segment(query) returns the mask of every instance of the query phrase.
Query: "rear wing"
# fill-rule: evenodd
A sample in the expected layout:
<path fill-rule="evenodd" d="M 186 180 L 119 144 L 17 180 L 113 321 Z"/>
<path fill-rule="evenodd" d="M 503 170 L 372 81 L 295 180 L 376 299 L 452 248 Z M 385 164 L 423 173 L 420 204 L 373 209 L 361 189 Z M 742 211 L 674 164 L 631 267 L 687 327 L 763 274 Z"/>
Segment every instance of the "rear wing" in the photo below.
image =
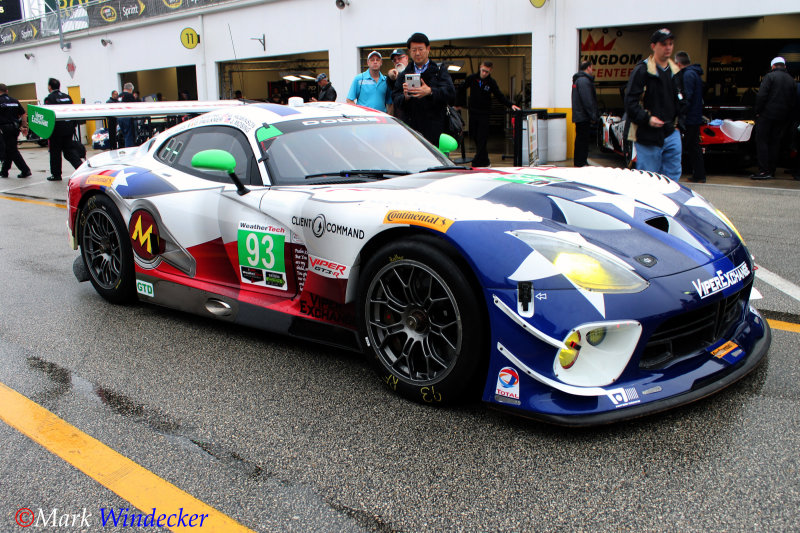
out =
<path fill-rule="evenodd" d="M 222 108 L 244 105 L 248 102 L 237 100 L 219 100 L 217 101 L 184 101 L 109 103 L 105 104 L 42 105 L 28 104 L 28 122 L 30 130 L 43 139 L 47 139 L 52 135 L 56 121 L 103 119 L 111 117 L 151 117 L 192 114 L 199 114 Z"/>

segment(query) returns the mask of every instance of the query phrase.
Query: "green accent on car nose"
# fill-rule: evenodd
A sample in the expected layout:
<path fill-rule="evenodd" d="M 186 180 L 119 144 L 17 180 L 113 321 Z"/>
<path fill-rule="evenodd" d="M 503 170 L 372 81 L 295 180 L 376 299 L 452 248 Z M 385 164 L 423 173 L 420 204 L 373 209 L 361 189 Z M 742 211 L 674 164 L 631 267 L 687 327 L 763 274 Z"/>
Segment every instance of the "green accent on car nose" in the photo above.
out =
<path fill-rule="evenodd" d="M 30 130 L 41 138 L 43 139 L 47 139 L 52 135 L 56 120 L 54 111 L 30 104 L 28 107 L 28 122 Z"/>

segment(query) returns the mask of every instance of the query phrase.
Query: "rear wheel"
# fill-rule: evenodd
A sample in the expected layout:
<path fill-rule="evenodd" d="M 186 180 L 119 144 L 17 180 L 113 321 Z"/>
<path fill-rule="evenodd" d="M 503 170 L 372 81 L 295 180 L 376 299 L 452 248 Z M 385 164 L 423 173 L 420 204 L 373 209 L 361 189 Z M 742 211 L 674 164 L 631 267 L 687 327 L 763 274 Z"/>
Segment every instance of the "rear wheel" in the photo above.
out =
<path fill-rule="evenodd" d="M 101 296 L 112 303 L 126 303 L 135 299 L 135 280 L 133 254 L 125 225 L 114 203 L 107 196 L 97 195 L 89 199 L 79 217 L 78 237 L 83 260 L 89 273 L 91 283 Z"/>
<path fill-rule="evenodd" d="M 444 243 L 434 238 L 418 237 L 384 246 L 366 265 L 360 289 L 359 306 L 359 325 L 373 356 L 373 361 L 383 381 L 392 389 L 410 399 L 427 403 L 454 402 L 476 396 L 478 379 L 485 360 L 485 342 L 486 328 L 478 297 L 459 266 Z"/>

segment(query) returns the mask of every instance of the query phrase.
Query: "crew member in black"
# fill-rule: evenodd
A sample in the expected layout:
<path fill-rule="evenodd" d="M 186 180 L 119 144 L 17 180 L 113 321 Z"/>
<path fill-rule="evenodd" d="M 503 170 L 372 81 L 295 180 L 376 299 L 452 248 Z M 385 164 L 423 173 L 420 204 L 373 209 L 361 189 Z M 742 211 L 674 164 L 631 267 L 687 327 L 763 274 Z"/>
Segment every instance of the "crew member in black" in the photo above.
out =
<path fill-rule="evenodd" d="M 318 98 L 311 98 L 311 101 L 335 101 L 337 97 L 337 93 L 328 79 L 326 73 L 320 73 L 316 79 L 319 89 Z"/>
<path fill-rule="evenodd" d="M 73 138 L 74 124 L 69 121 L 57 121 L 52 135 L 49 140 L 49 147 L 51 175 L 46 180 L 51 181 L 62 181 L 62 153 L 67 160 L 76 169 L 83 163 L 75 150 Z M 45 98 L 44 103 L 48 105 L 64 105 L 73 103 L 70 96 L 60 91 L 60 81 L 51 77 L 48 82 L 48 89 L 52 92 Z"/>
<path fill-rule="evenodd" d="M 576 135 L 574 145 L 574 167 L 586 167 L 592 133 L 596 128 L 599 118 L 596 93 L 594 85 L 593 65 L 592 61 L 582 61 L 579 66 L 579 71 L 572 76 L 572 120 L 576 126 Z"/>
<path fill-rule="evenodd" d="M 2 160 L 2 167 L 0 171 L 0 177 L 7 178 L 12 162 L 17 166 L 20 171 L 19 178 L 26 178 L 31 176 L 31 171 L 19 152 L 17 144 L 20 131 L 27 134 L 28 129 L 25 110 L 17 100 L 9 96 L 7 86 L 0 82 L 0 131 L 2 138 L 0 145 L 0 160 Z"/>
<path fill-rule="evenodd" d="M 487 146 L 489 131 L 489 121 L 491 106 L 491 100 L 492 94 L 506 106 L 514 110 L 521 109 L 512 103 L 500 90 L 496 81 L 491 76 L 493 63 L 489 61 L 483 61 L 479 68 L 479 73 L 475 73 L 467 77 L 459 92 L 459 102 L 466 101 L 466 91 L 470 89 L 470 96 L 468 101 L 469 121 L 469 132 L 476 145 L 476 153 L 472 162 L 472 167 L 488 167 L 490 163 Z M 455 108 L 460 110 L 460 106 Z"/>
<path fill-rule="evenodd" d="M 774 177 L 778 163 L 778 158 L 783 134 L 791 119 L 796 97 L 796 86 L 792 75 L 787 72 L 785 58 L 776 56 L 771 62 L 771 71 L 764 76 L 757 94 L 755 107 L 756 117 L 755 131 L 759 172 L 750 177 L 755 180 L 766 180 Z"/>
<path fill-rule="evenodd" d="M 115 150 L 118 148 L 117 135 L 117 121 L 116 117 L 108 117 L 106 118 L 109 143 L 109 150 Z M 105 103 L 119 103 L 119 94 L 117 90 L 113 90 L 110 97 Z"/>

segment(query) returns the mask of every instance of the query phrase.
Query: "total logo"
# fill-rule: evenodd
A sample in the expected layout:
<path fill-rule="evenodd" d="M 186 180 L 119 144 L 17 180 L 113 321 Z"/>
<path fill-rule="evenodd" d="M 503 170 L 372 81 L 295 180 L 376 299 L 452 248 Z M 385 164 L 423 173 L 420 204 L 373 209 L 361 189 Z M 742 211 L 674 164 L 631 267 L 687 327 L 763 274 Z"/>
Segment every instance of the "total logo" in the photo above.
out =
<path fill-rule="evenodd" d="M 520 378 L 517 370 L 511 367 L 504 367 L 499 371 L 497 380 L 496 395 L 517 400 L 520 398 Z"/>

